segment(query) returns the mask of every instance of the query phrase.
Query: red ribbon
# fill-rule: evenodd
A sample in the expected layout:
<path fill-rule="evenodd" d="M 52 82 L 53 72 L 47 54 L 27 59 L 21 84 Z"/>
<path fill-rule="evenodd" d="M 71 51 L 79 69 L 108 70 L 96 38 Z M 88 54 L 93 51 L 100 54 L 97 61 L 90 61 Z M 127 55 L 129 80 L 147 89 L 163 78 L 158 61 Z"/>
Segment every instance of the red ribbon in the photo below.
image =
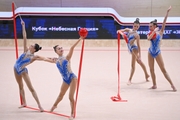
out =
<path fill-rule="evenodd" d="M 80 82 L 81 72 L 83 58 L 84 48 L 84 39 L 82 42 L 81 53 L 79 67 L 78 78 L 76 91 L 76 95 L 74 107 L 74 119 L 76 116 L 76 110 L 78 95 Z"/>

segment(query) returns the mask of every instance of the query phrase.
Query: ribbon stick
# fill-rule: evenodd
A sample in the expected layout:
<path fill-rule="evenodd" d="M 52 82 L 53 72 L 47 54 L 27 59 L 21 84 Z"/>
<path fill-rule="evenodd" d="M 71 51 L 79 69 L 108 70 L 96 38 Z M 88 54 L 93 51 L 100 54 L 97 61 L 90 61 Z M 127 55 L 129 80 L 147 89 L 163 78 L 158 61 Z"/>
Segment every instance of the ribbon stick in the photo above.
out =
<path fill-rule="evenodd" d="M 21 21 L 23 21 L 21 16 L 19 12 L 18 15 L 19 16 Z M 15 2 L 13 2 L 16 9 L 17 9 L 17 6 L 16 6 Z"/>

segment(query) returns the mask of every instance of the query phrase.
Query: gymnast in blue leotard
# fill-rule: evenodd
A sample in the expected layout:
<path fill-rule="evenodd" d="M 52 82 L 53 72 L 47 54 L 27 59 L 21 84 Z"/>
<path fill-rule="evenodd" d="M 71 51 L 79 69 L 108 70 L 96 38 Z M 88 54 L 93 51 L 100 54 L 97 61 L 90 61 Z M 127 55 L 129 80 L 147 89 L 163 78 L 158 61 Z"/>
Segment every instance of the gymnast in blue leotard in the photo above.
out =
<path fill-rule="evenodd" d="M 28 73 L 28 71 L 26 67 L 24 67 L 31 63 L 32 58 L 33 60 L 34 54 L 30 53 L 29 49 L 28 51 L 23 53 L 17 60 L 14 66 L 15 69 L 18 75 L 20 75 L 24 72 Z"/>
<path fill-rule="evenodd" d="M 160 31 L 157 24 L 157 20 L 151 21 L 149 25 L 149 29 L 151 32 L 147 35 L 147 39 L 151 42 L 151 44 L 148 51 L 148 59 L 150 71 L 153 83 L 153 87 L 152 85 L 151 89 L 156 89 L 157 87 L 156 82 L 156 78 L 154 70 L 154 59 L 155 59 L 161 70 L 163 74 L 167 80 L 170 84 L 174 92 L 175 90 L 176 92 L 176 89 L 172 82 L 172 81 L 167 72 L 164 65 L 163 59 L 161 54 L 160 45 L 160 41 L 163 35 L 164 30 L 169 11 L 171 10 L 171 6 L 170 5 L 169 9 L 168 9 L 161 28 Z"/>
<path fill-rule="evenodd" d="M 15 64 L 14 67 L 14 74 L 17 82 L 19 86 L 19 90 L 22 100 L 22 105 L 19 107 L 21 108 L 26 106 L 26 101 L 24 91 L 22 78 L 23 78 L 28 87 L 37 103 L 39 108 L 41 112 L 43 112 L 43 108 L 42 108 L 38 98 L 37 94 L 32 85 L 28 74 L 28 70 L 27 70 L 26 66 L 39 59 L 39 58 L 40 57 L 33 54 L 41 49 L 41 47 L 37 44 L 31 45 L 28 49 L 26 43 L 27 40 L 26 35 L 25 24 L 22 20 L 21 22 L 22 26 L 23 39 L 24 45 L 24 53 L 20 55 L 18 59 L 17 59 Z"/>
<path fill-rule="evenodd" d="M 145 66 L 141 59 L 141 52 L 140 41 L 140 37 L 137 31 L 139 29 L 140 25 L 139 18 L 137 18 L 134 22 L 133 27 L 132 29 L 128 28 L 122 29 L 117 31 L 123 36 L 125 31 L 127 35 L 128 40 L 127 43 L 127 45 L 128 49 L 132 56 L 131 65 L 131 71 L 129 79 L 127 84 L 129 85 L 133 83 L 131 81 L 133 76 L 133 75 L 135 71 L 135 66 L 136 60 L 137 62 L 142 68 L 144 72 L 146 81 L 150 81 L 148 80 L 149 76 L 148 74 Z M 135 43 L 136 40 L 137 46 Z"/>
<path fill-rule="evenodd" d="M 69 86 L 73 78 L 78 78 L 76 76 L 72 71 L 70 66 L 70 62 L 63 56 L 61 56 L 57 59 L 56 64 L 56 65 L 59 71 L 60 72 L 64 82 L 68 84 Z"/>
<path fill-rule="evenodd" d="M 60 93 L 52 107 L 50 111 L 53 112 L 55 108 L 57 108 L 58 103 L 62 100 L 65 94 L 69 87 L 70 89 L 69 93 L 69 97 L 71 108 L 71 119 L 74 115 L 74 95 L 77 83 L 77 76 L 72 72 L 70 62 L 74 49 L 79 42 L 84 38 L 82 37 L 80 37 L 79 40 L 74 43 L 74 45 L 72 45 L 67 56 L 65 56 L 63 55 L 64 51 L 63 48 L 58 45 L 57 45 L 53 47 L 55 52 L 58 56 L 58 58 L 48 58 L 42 57 L 41 59 L 47 62 L 54 63 L 55 63 L 62 77 L 63 81 L 61 88 L 61 89 Z"/>
<path fill-rule="evenodd" d="M 137 31 L 134 31 L 131 29 L 130 28 L 128 34 L 127 32 L 128 41 L 127 46 L 130 53 L 134 52 L 133 51 L 133 49 L 139 50 L 138 49 L 137 45 L 135 45 L 134 40 L 136 39 L 135 36 L 137 33 L 138 35 Z"/>
<path fill-rule="evenodd" d="M 159 54 L 161 53 L 160 46 L 161 35 L 158 33 L 156 33 L 156 37 L 152 40 L 150 41 L 151 43 L 151 45 L 148 51 L 149 51 L 149 52 L 153 58 L 156 58 L 158 55 Z"/>

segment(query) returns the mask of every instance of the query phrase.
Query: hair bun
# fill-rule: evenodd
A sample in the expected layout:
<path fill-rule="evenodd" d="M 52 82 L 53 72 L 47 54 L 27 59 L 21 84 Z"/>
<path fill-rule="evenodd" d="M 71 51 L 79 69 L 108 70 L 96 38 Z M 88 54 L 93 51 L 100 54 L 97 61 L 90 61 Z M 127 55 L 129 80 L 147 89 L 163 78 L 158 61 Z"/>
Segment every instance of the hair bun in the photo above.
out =
<path fill-rule="evenodd" d="M 157 23 L 157 19 L 156 19 L 153 21 Z"/>
<path fill-rule="evenodd" d="M 134 23 L 139 24 L 140 24 L 139 19 L 140 18 L 136 18 L 136 21 L 135 19 Z"/>
<path fill-rule="evenodd" d="M 43 47 L 39 47 L 39 50 L 43 49 L 41 48 Z"/>
<path fill-rule="evenodd" d="M 136 21 L 139 21 L 141 19 L 137 18 L 136 17 Z"/>

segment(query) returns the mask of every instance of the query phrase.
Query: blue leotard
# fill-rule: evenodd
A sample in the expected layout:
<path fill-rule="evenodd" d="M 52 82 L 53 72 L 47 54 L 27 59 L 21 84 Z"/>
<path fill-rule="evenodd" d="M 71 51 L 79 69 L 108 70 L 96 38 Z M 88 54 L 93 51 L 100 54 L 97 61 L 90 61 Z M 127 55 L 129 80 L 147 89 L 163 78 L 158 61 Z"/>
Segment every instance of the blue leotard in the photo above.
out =
<path fill-rule="evenodd" d="M 133 48 L 134 49 L 138 49 L 137 45 L 133 44 L 135 43 L 131 44 L 130 44 L 132 40 L 136 39 L 135 38 L 134 32 L 131 31 L 127 34 L 128 40 L 127 46 L 130 53 L 132 53 Z"/>
<path fill-rule="evenodd" d="M 150 40 L 151 42 L 150 49 L 149 47 L 149 52 L 153 58 L 156 58 L 157 57 L 160 52 L 161 54 L 160 46 L 159 45 L 161 38 L 160 34 L 158 33 L 156 33 L 156 38 L 152 40 Z"/>
<path fill-rule="evenodd" d="M 70 67 L 70 62 L 64 57 L 59 57 L 57 61 L 56 60 L 56 65 L 59 71 L 60 72 L 64 82 L 68 84 L 68 86 L 71 82 L 73 78 L 78 78 L 76 76 L 72 71 Z"/>
<path fill-rule="evenodd" d="M 14 64 L 14 69 L 15 69 L 18 75 L 20 75 L 24 72 L 28 72 L 27 68 L 25 66 L 31 62 L 32 57 L 34 57 L 34 54 L 31 54 L 29 50 L 28 52 L 26 52 L 22 54 L 21 55 L 16 61 L 15 66 Z"/>

